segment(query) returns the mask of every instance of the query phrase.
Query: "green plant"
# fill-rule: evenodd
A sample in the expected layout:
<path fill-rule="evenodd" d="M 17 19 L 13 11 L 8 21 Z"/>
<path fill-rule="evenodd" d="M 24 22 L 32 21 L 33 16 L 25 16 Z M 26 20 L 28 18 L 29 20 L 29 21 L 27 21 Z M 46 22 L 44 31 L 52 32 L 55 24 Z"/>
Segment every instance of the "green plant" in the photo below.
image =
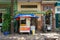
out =
<path fill-rule="evenodd" d="M 3 18 L 4 18 L 2 29 L 3 32 L 8 31 L 9 31 L 10 27 L 10 25 L 11 19 L 10 14 L 4 14 Z"/>

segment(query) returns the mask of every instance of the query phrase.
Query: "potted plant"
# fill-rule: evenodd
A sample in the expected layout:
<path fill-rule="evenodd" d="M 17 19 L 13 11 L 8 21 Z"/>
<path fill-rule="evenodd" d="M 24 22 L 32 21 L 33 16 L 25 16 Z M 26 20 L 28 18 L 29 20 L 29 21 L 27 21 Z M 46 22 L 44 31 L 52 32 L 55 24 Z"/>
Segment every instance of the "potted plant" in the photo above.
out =
<path fill-rule="evenodd" d="M 10 14 L 4 14 L 3 18 L 4 18 L 2 29 L 4 35 L 8 35 L 9 34 L 10 24 L 11 21 Z"/>

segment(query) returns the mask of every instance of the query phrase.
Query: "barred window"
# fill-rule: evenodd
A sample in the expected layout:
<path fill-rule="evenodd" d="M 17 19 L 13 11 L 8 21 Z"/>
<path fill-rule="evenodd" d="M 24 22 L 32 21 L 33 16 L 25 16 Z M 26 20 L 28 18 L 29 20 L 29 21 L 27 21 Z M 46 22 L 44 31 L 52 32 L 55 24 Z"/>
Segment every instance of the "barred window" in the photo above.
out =
<path fill-rule="evenodd" d="M 60 11 L 60 8 L 57 8 L 57 11 Z"/>
<path fill-rule="evenodd" d="M 44 11 L 48 9 L 49 10 L 53 9 L 52 8 L 51 6 L 43 6 L 43 9 Z"/>

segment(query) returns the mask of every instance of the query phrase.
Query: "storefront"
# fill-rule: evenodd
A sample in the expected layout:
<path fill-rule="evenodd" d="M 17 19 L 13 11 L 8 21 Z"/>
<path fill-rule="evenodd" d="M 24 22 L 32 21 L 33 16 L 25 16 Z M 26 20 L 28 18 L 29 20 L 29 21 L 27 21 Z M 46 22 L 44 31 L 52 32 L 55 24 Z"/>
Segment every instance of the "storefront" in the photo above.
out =
<path fill-rule="evenodd" d="M 60 28 L 60 2 L 57 2 L 56 5 L 55 10 L 56 22 L 56 28 Z"/>
<path fill-rule="evenodd" d="M 51 13 L 49 14 L 51 15 L 49 20 L 50 22 L 50 24 L 48 24 L 52 27 L 52 31 L 54 31 L 55 27 L 55 16 L 54 18 L 55 14 L 55 5 L 56 1 L 50 1 L 46 0 L 48 1 L 42 1 L 42 10 L 45 11 L 51 10 L 53 12 L 50 12 L 47 14 Z M 48 18 L 47 16 L 46 18 Z M 45 18 L 45 20 L 46 20 L 46 19 Z M 46 22 L 45 23 L 46 25 Z"/>
<path fill-rule="evenodd" d="M 31 26 L 34 25 L 35 27 L 37 26 L 35 24 L 37 24 L 35 21 L 38 21 L 36 20 L 39 17 L 33 14 L 19 14 L 15 16 L 15 19 L 18 21 L 19 21 L 19 28 L 18 28 L 18 32 L 20 33 L 20 32 L 27 32 L 30 33 L 31 30 Z M 35 20 L 35 21 L 34 21 Z"/>

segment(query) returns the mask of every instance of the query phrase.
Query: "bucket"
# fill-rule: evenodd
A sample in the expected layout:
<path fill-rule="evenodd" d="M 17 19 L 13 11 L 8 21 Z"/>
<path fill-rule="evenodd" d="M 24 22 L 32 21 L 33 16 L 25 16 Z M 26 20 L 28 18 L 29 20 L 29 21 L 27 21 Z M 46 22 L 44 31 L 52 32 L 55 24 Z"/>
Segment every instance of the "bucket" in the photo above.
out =
<path fill-rule="evenodd" d="M 7 35 L 9 34 L 9 32 L 5 32 L 2 34 Z"/>

